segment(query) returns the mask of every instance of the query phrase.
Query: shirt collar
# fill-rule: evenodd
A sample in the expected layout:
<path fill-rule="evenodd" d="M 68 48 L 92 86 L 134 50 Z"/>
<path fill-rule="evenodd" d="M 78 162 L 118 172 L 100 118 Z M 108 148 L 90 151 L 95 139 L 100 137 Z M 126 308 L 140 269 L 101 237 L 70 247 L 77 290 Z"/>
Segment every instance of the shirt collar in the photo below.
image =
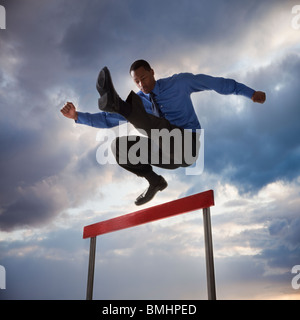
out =
<path fill-rule="evenodd" d="M 154 95 L 159 95 L 160 91 L 159 85 L 158 81 L 156 81 L 154 89 L 153 88 L 152 92 Z"/>

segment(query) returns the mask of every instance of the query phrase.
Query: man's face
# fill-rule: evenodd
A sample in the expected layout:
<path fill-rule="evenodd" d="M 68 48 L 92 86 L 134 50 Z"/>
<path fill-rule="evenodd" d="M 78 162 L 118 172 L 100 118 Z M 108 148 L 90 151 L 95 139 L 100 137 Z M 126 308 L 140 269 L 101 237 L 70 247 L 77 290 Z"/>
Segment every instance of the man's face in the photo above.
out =
<path fill-rule="evenodd" d="M 144 66 L 139 68 L 131 72 L 131 75 L 134 81 L 137 86 L 143 93 L 148 94 L 153 90 L 155 85 L 154 70 L 152 69 L 149 71 L 145 70 Z"/>

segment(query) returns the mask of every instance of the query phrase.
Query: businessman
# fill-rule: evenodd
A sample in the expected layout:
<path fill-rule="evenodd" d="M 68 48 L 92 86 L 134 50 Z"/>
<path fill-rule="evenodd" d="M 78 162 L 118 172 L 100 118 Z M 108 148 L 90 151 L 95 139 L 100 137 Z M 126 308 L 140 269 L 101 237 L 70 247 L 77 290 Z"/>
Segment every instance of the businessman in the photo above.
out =
<path fill-rule="evenodd" d="M 78 112 L 73 103 L 67 102 L 61 110 L 62 114 L 66 117 L 75 120 L 76 123 L 83 124 L 98 128 L 111 128 L 119 125 L 119 121 L 128 121 L 144 134 L 144 136 L 117 137 L 112 144 L 112 149 L 118 165 L 140 177 L 144 177 L 149 182 L 149 186 L 135 201 L 135 205 L 141 205 L 151 200 L 158 191 L 162 191 L 168 186 L 164 178 L 153 171 L 153 166 L 168 169 L 191 166 L 196 160 L 200 149 L 199 134 L 200 124 L 196 114 L 190 97 L 192 93 L 210 90 L 226 95 L 231 94 L 240 95 L 250 99 L 254 102 L 264 103 L 266 99 L 265 93 L 261 91 L 256 91 L 234 80 L 202 74 L 180 73 L 164 79 L 156 80 L 154 71 L 148 62 L 144 60 L 137 60 L 130 66 L 130 74 L 139 91 L 137 93 L 131 92 L 125 101 L 121 99 L 115 90 L 109 70 L 106 66 L 100 72 L 97 80 L 96 87 L 100 95 L 98 102 L 99 109 L 103 112 L 93 114 Z M 141 153 L 132 154 L 132 149 L 137 144 L 146 146 Z M 162 132 L 167 134 L 166 140 Z"/>

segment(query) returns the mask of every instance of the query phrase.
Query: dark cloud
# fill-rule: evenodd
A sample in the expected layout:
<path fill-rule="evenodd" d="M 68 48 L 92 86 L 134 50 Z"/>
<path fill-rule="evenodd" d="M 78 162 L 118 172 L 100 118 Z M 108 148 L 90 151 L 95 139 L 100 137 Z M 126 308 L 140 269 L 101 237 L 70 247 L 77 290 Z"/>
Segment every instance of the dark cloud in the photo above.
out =
<path fill-rule="evenodd" d="M 7 90 L 7 96 L 0 99 L 7 109 L 2 112 L 4 116 L 0 121 L 1 130 L 0 141 L 1 148 L 0 167 L 1 178 L 0 185 L 0 230 L 8 230 L 24 226 L 36 226 L 48 222 L 64 210 L 68 208 L 79 204 L 88 195 L 97 194 L 96 189 L 98 183 L 96 177 L 102 171 L 96 160 L 96 143 L 91 145 L 89 137 L 83 134 L 80 138 L 76 138 L 75 131 L 72 122 L 59 116 L 59 108 L 64 104 L 62 99 L 59 106 L 53 106 L 53 100 L 45 95 L 42 100 L 42 105 L 30 106 L 29 102 L 32 97 L 33 104 L 37 103 L 34 90 L 29 91 L 23 95 L 24 99 L 33 110 L 26 110 L 27 106 L 19 104 L 19 100 L 15 95 L 13 90 Z M 86 181 L 84 185 L 78 184 L 78 178 Z"/>
<path fill-rule="evenodd" d="M 17 227 L 28 226 L 36 226 L 48 222 L 54 218 L 65 209 L 78 205 L 88 197 L 96 196 L 98 192 L 96 189 L 100 182 L 99 178 L 103 169 L 98 164 L 95 157 L 96 152 L 95 148 L 82 150 L 65 146 L 64 140 L 59 141 L 59 136 L 64 136 L 65 131 L 61 130 L 52 135 L 42 133 L 38 129 L 31 134 L 26 131 L 22 133 L 24 139 L 8 148 L 8 152 L 3 153 L 1 159 L 1 169 L 3 178 L 0 183 L 1 197 L 1 206 L 0 225 L 2 230 L 10 230 Z M 76 160 L 72 157 L 77 154 Z M 12 139 L 8 143 L 13 144 Z M 5 137 L 10 138 L 10 134 Z M 102 177 L 101 181 L 106 180 Z M 80 183 L 85 180 L 84 184 Z"/>
<path fill-rule="evenodd" d="M 139 58 L 149 59 L 153 62 L 169 64 L 173 54 L 190 55 L 193 50 L 202 46 L 215 48 L 216 44 L 226 46 L 234 44 L 236 40 L 244 38 L 249 32 L 254 21 L 263 19 L 270 9 L 267 2 L 253 1 L 242 3 L 233 0 L 225 2 L 217 1 L 177 1 L 170 6 L 169 2 L 156 0 L 149 3 L 145 1 L 137 2 L 132 0 L 127 2 L 113 1 L 104 1 L 74 2 L 64 1 L 65 6 L 60 6 L 60 17 L 63 21 L 58 21 L 58 25 L 61 26 L 61 35 L 58 48 L 67 59 L 69 70 L 74 72 L 98 69 L 103 65 L 109 65 L 113 71 L 127 72 L 131 62 Z"/>
<path fill-rule="evenodd" d="M 123 179 L 125 174 L 120 168 L 98 165 L 96 161 L 96 132 L 93 128 L 74 127 L 72 122 L 60 116 L 59 109 L 66 100 L 78 100 L 81 111 L 97 112 L 97 96 L 95 81 L 99 70 L 104 64 L 110 67 L 117 87 L 125 94 L 130 90 L 128 69 L 132 61 L 138 58 L 147 58 L 156 68 L 157 75 L 184 71 L 219 72 L 214 75 L 231 77 L 256 89 L 267 91 L 267 102 L 263 105 L 256 105 L 242 97 L 230 98 L 207 92 L 193 95 L 199 118 L 205 131 L 205 172 L 200 176 L 186 176 L 184 170 L 178 170 L 172 182 L 182 179 L 189 189 L 178 191 L 182 196 L 229 183 L 241 191 L 252 191 L 253 194 L 229 201 L 223 207 L 223 214 L 213 217 L 213 226 L 222 232 L 214 234 L 216 252 L 220 254 L 216 260 L 221 296 L 241 297 L 236 288 L 247 296 L 249 290 L 256 292 L 283 279 L 275 269 L 289 270 L 299 257 L 299 232 L 298 205 L 293 202 L 297 196 L 296 192 L 288 199 L 276 199 L 266 203 L 254 195 L 265 191 L 262 187 L 282 179 L 295 190 L 300 190 L 296 181 L 299 174 L 299 79 L 300 60 L 298 54 L 285 55 L 282 47 L 282 58 L 273 58 L 263 67 L 254 65 L 251 72 L 242 75 L 237 65 L 254 54 L 259 62 L 262 56 L 272 56 L 273 41 L 270 37 L 268 15 L 273 12 L 275 18 L 282 7 L 289 15 L 292 5 L 285 6 L 281 1 L 171 1 L 74 1 L 2 0 L 7 12 L 7 30 L 0 33 L 0 103 L 1 109 L 0 132 L 0 228 L 5 235 L 22 237 L 22 241 L 1 241 L 1 264 L 7 266 L 8 284 L 7 298 L 84 298 L 88 242 L 81 243 L 81 229 L 86 211 L 81 214 L 75 226 L 76 217 L 64 211 L 78 207 L 87 201 L 99 198 L 112 179 Z M 202 232 L 189 238 L 179 235 L 178 230 L 190 235 L 200 218 L 185 224 L 181 222 L 179 229 L 171 227 L 158 231 L 153 227 L 145 228 L 131 236 L 112 237 L 110 242 L 103 241 L 104 252 L 97 262 L 102 271 L 97 277 L 102 285 L 96 288 L 96 296 L 103 298 L 206 298 L 204 263 L 197 255 L 204 246 L 199 241 Z M 44 227 L 45 235 L 33 235 L 29 242 L 28 236 L 9 232 L 17 229 L 25 229 L 34 234 L 37 227 Z M 46 230 L 56 218 L 65 216 L 66 225 L 59 231 Z M 249 254 L 225 258 L 221 255 L 234 251 L 237 244 L 249 250 Z M 224 238 L 227 226 L 234 231 L 236 224 L 241 231 Z M 108 218 L 115 213 L 112 209 L 104 213 Z M 273 272 L 273 278 L 266 276 L 265 272 Z M 77 228 L 68 232 L 64 227 Z M 182 288 L 186 288 L 185 295 L 181 295 Z M 179 253 L 177 239 L 182 247 Z M 124 277 L 123 268 L 128 271 Z"/>
<path fill-rule="evenodd" d="M 69 261 L 58 259 L 46 259 L 42 257 L 35 257 L 30 254 L 23 257 L 13 257 L 0 261 L 6 266 L 7 274 L 7 289 L 0 292 L 1 300 L 57 300 L 68 299 L 81 300 L 85 299 L 86 279 L 82 275 L 86 273 L 84 261 L 76 263 L 70 259 Z"/>
<path fill-rule="evenodd" d="M 218 97 L 212 97 L 209 106 L 201 107 L 201 111 L 208 120 L 204 122 L 205 134 L 205 154 L 206 158 L 205 169 L 212 173 L 221 174 L 223 178 L 239 186 L 239 191 L 257 191 L 269 183 L 282 179 L 291 181 L 300 174 L 300 162 L 299 143 L 300 129 L 298 122 L 300 111 L 298 103 L 300 97 L 298 88 L 300 84 L 298 74 L 300 67 L 300 59 L 298 55 L 287 56 L 282 62 L 272 64 L 248 75 L 244 79 L 244 84 L 253 83 L 256 90 L 267 91 L 267 102 L 263 105 L 256 105 L 244 100 L 244 108 L 240 111 L 229 104 L 233 101 L 227 102 L 225 98 L 220 98 L 221 103 L 218 103 Z M 280 86 L 283 80 L 285 85 Z M 236 99 L 246 99 L 240 97 Z M 201 113 L 199 117 L 201 122 Z"/>
<path fill-rule="evenodd" d="M 8 15 L 8 27 L 0 38 L 1 49 L 0 54 L 1 67 L 0 92 L 1 117 L 0 122 L 1 133 L 0 138 L 1 151 L 0 164 L 1 179 L 0 184 L 0 229 L 8 231 L 16 228 L 37 226 L 50 221 L 66 209 L 83 201 L 88 194 L 95 193 L 97 183 L 96 179 L 89 179 L 92 170 L 101 171 L 96 161 L 96 150 L 90 150 L 89 138 L 84 135 L 79 139 L 74 136 L 74 129 L 71 122 L 61 117 L 59 110 L 67 99 L 67 93 L 72 92 L 72 83 L 76 83 L 76 78 L 70 82 L 66 81 L 73 76 L 63 67 L 64 61 L 60 48 L 61 34 L 73 20 L 68 14 L 68 7 L 58 5 L 58 2 L 42 4 L 38 1 L 29 1 L 25 2 L 11 1 L 5 4 Z M 76 182 L 79 176 L 83 179 L 90 180 L 83 186 L 77 187 Z"/>
<path fill-rule="evenodd" d="M 28 226 L 32 227 L 40 225 L 47 222 L 55 217 L 63 209 L 68 207 L 67 199 L 65 199 L 57 193 L 53 192 L 49 186 L 46 186 L 45 190 L 39 189 L 44 186 L 38 186 L 34 187 L 29 187 L 18 190 L 14 192 L 14 202 L 6 206 L 2 207 L 1 220 L 1 229 L 7 231 L 12 229 L 12 228 Z"/>

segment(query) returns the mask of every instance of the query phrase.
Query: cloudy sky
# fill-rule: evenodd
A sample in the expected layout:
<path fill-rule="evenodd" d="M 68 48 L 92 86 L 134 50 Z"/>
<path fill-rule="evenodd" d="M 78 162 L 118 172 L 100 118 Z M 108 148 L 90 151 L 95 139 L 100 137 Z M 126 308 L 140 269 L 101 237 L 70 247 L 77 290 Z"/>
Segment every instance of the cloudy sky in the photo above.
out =
<path fill-rule="evenodd" d="M 181 72 L 202 73 L 230 78 L 267 93 L 267 101 L 263 106 L 243 97 L 219 95 L 213 92 L 204 92 L 191 95 L 205 135 L 205 166 L 202 175 L 186 175 L 185 170 L 166 171 L 159 169 L 170 185 L 146 207 L 214 188 L 216 206 L 211 209 L 218 299 L 300 299 L 300 291 L 292 288 L 292 267 L 300 264 L 300 77 L 300 19 L 291 11 L 298 1 L 178 0 L 125 0 L 51 0 L 2 0 L 0 4 L 6 8 L 6 30 L 0 30 L 0 173 L 0 264 L 6 268 L 6 290 L 0 290 L 0 299 L 85 299 L 89 240 L 82 240 L 82 226 L 137 210 L 133 201 L 147 186 L 146 182 L 114 165 L 100 165 L 95 158 L 100 143 L 97 139 L 104 131 L 75 123 L 61 115 L 59 110 L 66 101 L 73 101 L 80 111 L 96 113 L 98 95 L 94 86 L 99 70 L 105 65 L 109 67 L 119 94 L 125 98 L 130 90 L 136 89 L 127 71 L 134 60 L 142 58 L 149 60 L 155 70 L 157 79 Z M 95 285 L 95 299 L 206 299 L 206 285 L 202 217 L 199 211 L 178 217 L 106 235 L 98 239 Z"/>

